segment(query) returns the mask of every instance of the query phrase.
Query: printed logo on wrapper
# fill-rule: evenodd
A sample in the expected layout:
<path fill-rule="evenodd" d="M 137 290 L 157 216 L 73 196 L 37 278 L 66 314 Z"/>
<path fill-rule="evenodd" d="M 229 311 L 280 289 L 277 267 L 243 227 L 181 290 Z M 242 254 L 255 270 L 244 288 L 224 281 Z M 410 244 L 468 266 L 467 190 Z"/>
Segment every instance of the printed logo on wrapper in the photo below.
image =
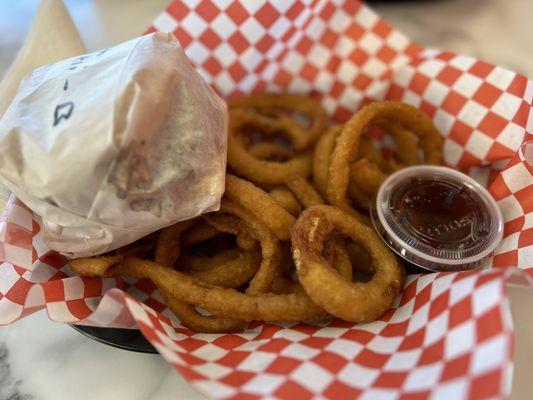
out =
<path fill-rule="evenodd" d="M 430 397 L 442 399 L 505 397 L 510 392 L 512 331 L 504 294 L 504 282 L 509 279 L 531 285 L 528 275 L 513 268 L 410 276 L 395 309 L 373 323 L 353 326 L 336 320 L 322 326 L 257 324 L 243 334 L 203 335 L 188 331 L 169 318 L 159 295 L 145 281 L 128 284 L 122 280 L 72 277 L 64 259 L 43 249 L 35 222 L 26 208 L 14 199 L 4 215 L 0 253 L 6 262 L 0 268 L 0 323 L 8 323 L 46 307 L 51 319 L 104 326 L 130 326 L 137 324 L 163 357 L 208 397 L 237 399 L 267 397 L 287 399 L 372 397 L 377 398 Z M 313 93 L 336 119 L 343 120 L 362 104 L 372 100 L 401 100 L 427 111 L 445 137 L 444 154 L 448 165 L 462 169 L 487 186 L 501 208 L 505 222 L 504 239 L 486 266 L 533 267 L 533 211 L 530 199 L 533 194 L 531 170 L 517 149 L 531 137 L 533 84 L 522 76 L 472 58 L 418 47 L 356 0 L 300 2 L 175 1 L 155 20 L 152 30 L 173 31 L 193 63 L 211 85 L 224 96 L 260 91 L 285 91 Z M 115 288 L 100 300 L 101 295 L 119 283 L 127 292 Z M 27 271 L 33 261 L 37 267 Z"/>

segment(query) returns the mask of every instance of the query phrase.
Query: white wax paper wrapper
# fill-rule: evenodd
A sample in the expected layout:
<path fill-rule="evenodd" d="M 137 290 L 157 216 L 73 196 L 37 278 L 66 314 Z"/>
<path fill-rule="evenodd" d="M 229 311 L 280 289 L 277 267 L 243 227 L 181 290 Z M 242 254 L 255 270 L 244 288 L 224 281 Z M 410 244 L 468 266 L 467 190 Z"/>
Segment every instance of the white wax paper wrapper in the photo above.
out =
<path fill-rule="evenodd" d="M 122 246 L 165 226 L 217 209 L 224 190 L 227 136 L 227 114 L 225 104 L 202 80 L 192 67 L 174 36 L 170 34 L 149 34 L 108 49 L 66 60 L 37 69 L 22 82 L 18 93 L 0 123 L 0 179 L 29 207 L 37 214 L 45 243 L 53 249 L 72 257 L 80 257 L 103 253 Z"/>

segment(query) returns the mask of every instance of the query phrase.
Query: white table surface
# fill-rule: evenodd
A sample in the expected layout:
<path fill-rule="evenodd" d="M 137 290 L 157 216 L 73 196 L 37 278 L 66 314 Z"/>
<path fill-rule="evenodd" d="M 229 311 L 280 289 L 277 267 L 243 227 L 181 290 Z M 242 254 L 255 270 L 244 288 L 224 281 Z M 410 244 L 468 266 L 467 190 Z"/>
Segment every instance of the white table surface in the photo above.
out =
<path fill-rule="evenodd" d="M 0 400 L 60 400 L 64 399 L 135 400 L 197 399 L 203 398 L 157 355 L 138 354 L 112 348 L 86 338 L 67 326 L 49 321 L 43 311 L 9 326 L 0 328 Z M 373 7 L 397 28 L 419 43 L 427 46 L 443 48 L 471 55 L 533 77 L 533 31 L 531 18 L 533 14 L 533 0 L 427 0 L 410 2 L 404 1 L 378 4 Z M 162 0 L 64 0 L 89 50 L 94 50 L 113 45 L 142 33 L 169 1 Z M 21 43 L 38 4 L 38 0 L 0 0 L 0 77 L 5 72 Z"/>

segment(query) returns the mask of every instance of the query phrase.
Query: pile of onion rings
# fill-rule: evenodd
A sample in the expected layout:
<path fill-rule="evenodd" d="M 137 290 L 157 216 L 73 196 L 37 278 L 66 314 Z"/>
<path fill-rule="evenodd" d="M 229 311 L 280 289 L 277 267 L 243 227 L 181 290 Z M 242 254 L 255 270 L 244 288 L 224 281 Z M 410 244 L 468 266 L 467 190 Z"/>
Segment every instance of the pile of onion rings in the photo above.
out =
<path fill-rule="evenodd" d="M 330 125 L 324 108 L 307 96 L 283 94 L 257 94 L 230 102 L 227 187 L 219 211 L 173 225 L 132 244 L 102 256 L 71 260 L 72 271 L 89 276 L 124 276 L 151 280 L 158 288 L 164 301 L 185 327 L 200 332 L 226 332 L 243 331 L 250 321 L 312 321 L 332 316 L 356 323 L 373 321 L 389 310 L 404 284 L 405 273 L 397 258 L 382 242 L 369 224 L 366 215 L 370 202 L 387 175 L 404 166 L 422 163 L 439 164 L 442 160 L 442 139 L 428 116 L 411 106 L 395 102 L 373 103 L 361 109 L 344 125 Z M 377 148 L 367 135 L 368 129 L 378 129 L 390 136 L 397 148 L 392 154 Z"/>

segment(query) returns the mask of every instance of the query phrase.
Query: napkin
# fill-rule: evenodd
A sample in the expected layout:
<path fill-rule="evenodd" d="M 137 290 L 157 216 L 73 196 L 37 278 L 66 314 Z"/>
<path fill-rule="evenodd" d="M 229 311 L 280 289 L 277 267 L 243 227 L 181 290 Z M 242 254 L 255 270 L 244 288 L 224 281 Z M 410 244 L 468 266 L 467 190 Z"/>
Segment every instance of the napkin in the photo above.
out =
<path fill-rule="evenodd" d="M 199 72 L 222 96 L 234 96 L 255 91 L 292 91 L 317 97 L 336 120 L 343 121 L 361 105 L 373 100 L 401 100 L 417 106 L 429 114 L 445 138 L 446 165 L 465 171 L 487 185 L 501 208 L 505 219 L 505 237 L 486 267 L 493 268 L 476 271 L 410 275 L 392 310 L 374 323 L 354 325 L 336 320 L 323 325 L 297 324 L 255 324 L 244 333 L 217 335 L 196 334 L 182 327 L 167 311 L 157 291 L 145 283 L 71 276 L 67 261 L 43 246 L 38 229 L 27 208 L 15 198 L 5 216 L 4 264 L 0 268 L 1 279 L 0 322 L 6 324 L 45 308 L 52 320 L 102 326 L 138 327 L 164 358 L 204 395 L 216 399 L 276 398 L 281 399 L 394 399 L 431 398 L 438 399 L 505 398 L 511 393 L 513 330 L 505 284 L 531 288 L 533 283 L 527 269 L 533 265 L 532 166 L 527 157 L 531 134 L 533 83 L 524 76 L 467 56 L 422 47 L 410 41 L 364 5 L 354 0 L 316 1 L 174 1 L 156 20 L 149 31 L 172 31 Z"/>

